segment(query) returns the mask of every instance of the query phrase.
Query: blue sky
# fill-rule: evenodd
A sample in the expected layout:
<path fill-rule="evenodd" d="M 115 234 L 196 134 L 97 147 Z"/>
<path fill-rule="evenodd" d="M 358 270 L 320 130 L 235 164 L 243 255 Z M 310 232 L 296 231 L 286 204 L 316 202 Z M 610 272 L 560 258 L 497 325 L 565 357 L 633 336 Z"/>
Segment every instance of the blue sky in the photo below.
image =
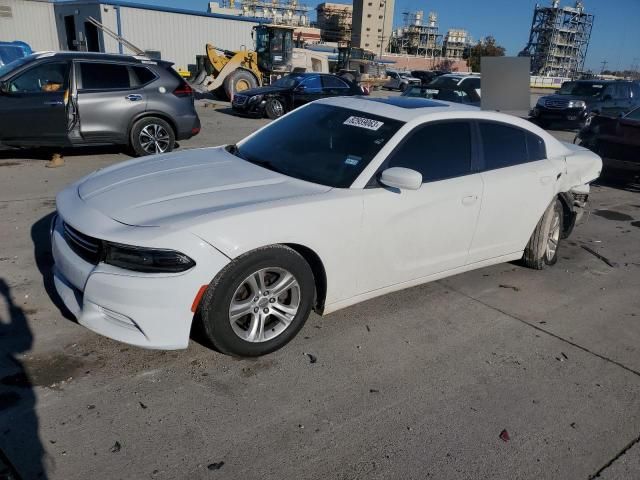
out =
<path fill-rule="evenodd" d="M 525 46 L 528 36 L 535 3 L 550 4 L 550 0 L 395 0 L 394 25 L 401 25 L 403 20 L 402 12 L 420 10 L 438 12 L 440 31 L 450 28 L 466 28 L 475 40 L 490 35 L 496 37 L 498 43 L 506 47 L 508 55 L 515 55 Z M 595 19 L 591 42 L 587 56 L 587 67 L 599 71 L 601 62 L 606 59 L 609 63 L 606 68 L 615 70 L 629 68 L 633 63 L 640 64 L 640 0 L 584 0 L 586 10 L 595 15 Z M 205 11 L 209 2 L 205 0 L 131 0 L 135 2 Z M 299 0 L 311 7 L 321 2 L 310 0 Z M 574 5 L 574 0 L 561 0 L 562 5 Z M 344 0 L 332 0 L 338 3 L 352 3 Z"/>

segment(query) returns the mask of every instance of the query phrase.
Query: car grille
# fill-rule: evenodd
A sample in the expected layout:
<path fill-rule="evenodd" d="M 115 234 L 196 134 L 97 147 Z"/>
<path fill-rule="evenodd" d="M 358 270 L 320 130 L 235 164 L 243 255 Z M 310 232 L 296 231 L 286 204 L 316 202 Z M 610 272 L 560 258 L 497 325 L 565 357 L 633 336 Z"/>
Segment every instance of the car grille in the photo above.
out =
<path fill-rule="evenodd" d="M 564 99 L 547 99 L 544 103 L 544 107 L 551 109 L 564 109 L 568 107 L 569 103 L 569 101 Z"/>
<path fill-rule="evenodd" d="M 231 102 L 235 105 L 244 105 L 247 101 L 247 97 L 243 95 L 239 95 L 235 94 L 233 98 L 233 102 Z"/>
<path fill-rule="evenodd" d="M 84 234 L 75 229 L 69 225 L 63 222 L 63 231 L 64 237 L 68 245 L 76 254 L 89 263 L 96 265 L 100 261 L 102 254 L 102 242 L 99 240 Z"/>

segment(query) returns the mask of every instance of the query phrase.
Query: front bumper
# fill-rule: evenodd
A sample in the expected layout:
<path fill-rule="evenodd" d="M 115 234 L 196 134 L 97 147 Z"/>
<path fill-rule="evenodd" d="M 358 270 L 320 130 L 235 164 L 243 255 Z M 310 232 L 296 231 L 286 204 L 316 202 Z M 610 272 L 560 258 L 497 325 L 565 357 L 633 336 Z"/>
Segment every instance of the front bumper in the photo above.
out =
<path fill-rule="evenodd" d="M 574 125 L 580 125 L 584 123 L 588 115 L 587 109 L 578 108 L 550 109 L 540 105 L 536 105 L 530 112 L 530 116 L 535 119 L 550 122 L 566 123 Z"/>
<path fill-rule="evenodd" d="M 163 349 L 178 349 L 187 348 L 193 315 L 192 306 L 201 287 L 208 284 L 217 273 L 228 263 L 229 259 L 215 249 L 192 234 L 185 234 L 188 242 L 181 244 L 181 249 L 196 261 L 196 266 L 186 272 L 177 274 L 146 274 L 123 269 L 102 263 L 94 265 L 84 260 L 71 249 L 64 237 L 61 217 L 59 216 L 52 227 L 51 236 L 54 264 L 53 271 L 55 287 L 62 300 L 80 324 L 95 332 L 121 342 L 146 348 Z"/>
<path fill-rule="evenodd" d="M 194 113 L 195 114 L 186 115 L 181 117 L 177 120 L 177 124 L 178 128 L 176 134 L 176 140 L 185 140 L 191 138 L 199 133 L 201 129 L 201 122 L 198 115 Z"/>
<path fill-rule="evenodd" d="M 264 118 L 266 101 L 264 99 L 260 101 L 250 103 L 248 99 L 242 103 L 235 102 L 235 97 L 232 103 L 232 107 L 233 111 L 239 114 L 245 116 Z"/>

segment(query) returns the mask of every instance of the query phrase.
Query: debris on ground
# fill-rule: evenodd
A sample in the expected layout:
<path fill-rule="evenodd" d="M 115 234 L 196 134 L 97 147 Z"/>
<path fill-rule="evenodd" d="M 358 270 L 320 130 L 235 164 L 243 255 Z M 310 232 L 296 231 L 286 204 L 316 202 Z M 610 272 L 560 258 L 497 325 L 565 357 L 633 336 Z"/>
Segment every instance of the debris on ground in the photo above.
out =
<path fill-rule="evenodd" d="M 500 284 L 499 287 L 501 288 L 508 289 L 512 289 L 512 290 L 517 292 L 521 290 L 520 289 L 519 287 L 505 284 Z"/>
<path fill-rule="evenodd" d="M 506 429 L 505 429 L 501 431 L 499 435 L 499 438 L 505 442 L 507 442 L 511 439 L 510 438 L 509 434 Z"/>
<path fill-rule="evenodd" d="M 215 470 L 219 470 L 223 466 L 225 462 L 223 461 L 219 461 L 221 462 L 213 463 L 212 463 L 207 466 L 208 470 L 212 471 Z"/>
<path fill-rule="evenodd" d="M 366 327 L 367 332 L 371 332 L 371 330 L 369 326 L 367 325 L 365 325 Z"/>
<path fill-rule="evenodd" d="M 65 162 L 64 159 L 61 154 L 55 153 L 52 157 L 50 161 L 45 164 L 45 167 L 50 168 L 57 168 L 63 166 L 64 166 Z"/>
<path fill-rule="evenodd" d="M 369 392 L 372 393 L 379 393 L 379 390 L 377 389 L 370 389 Z"/>
<path fill-rule="evenodd" d="M 139 404 L 142 409 L 146 409 L 148 408 L 147 405 L 146 406 L 143 402 L 139 402 Z"/>
<path fill-rule="evenodd" d="M 317 361 L 317 357 L 314 355 L 310 353 L 306 353 L 305 355 L 309 358 L 309 363 L 312 364 L 316 363 Z"/>
<path fill-rule="evenodd" d="M 571 428 L 575 429 L 576 427 L 576 422 L 572 422 L 570 425 Z"/>
<path fill-rule="evenodd" d="M 595 256 L 597 258 L 601 260 L 608 265 L 613 268 L 617 268 L 618 264 L 617 263 L 610 260 L 606 257 L 597 252 L 589 247 L 581 244 L 581 248 Z"/>
<path fill-rule="evenodd" d="M 118 453 L 121 449 L 121 445 L 119 441 L 116 441 L 109 451 L 112 453 Z"/>

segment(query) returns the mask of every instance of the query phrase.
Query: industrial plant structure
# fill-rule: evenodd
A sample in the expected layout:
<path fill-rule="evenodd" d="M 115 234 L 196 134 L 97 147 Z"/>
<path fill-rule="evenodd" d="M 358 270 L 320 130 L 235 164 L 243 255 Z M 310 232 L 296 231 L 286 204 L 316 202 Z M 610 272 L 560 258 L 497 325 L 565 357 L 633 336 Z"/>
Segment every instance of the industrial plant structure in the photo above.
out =
<path fill-rule="evenodd" d="M 435 12 L 429 12 L 427 21 L 425 23 L 423 10 L 415 12 L 404 12 L 404 26 L 394 31 L 389 47 L 389 51 L 393 53 L 429 57 L 438 57 L 442 56 L 442 35 L 438 32 L 437 15 Z"/>
<path fill-rule="evenodd" d="M 209 13 L 218 14 L 222 14 L 262 19 L 268 20 L 276 24 L 296 26 L 308 26 L 310 22 L 309 17 L 310 8 L 296 0 L 244 0 L 240 1 L 230 0 L 222 0 L 217 2 L 209 2 Z"/>
<path fill-rule="evenodd" d="M 353 17 L 353 9 L 352 5 L 341 4 L 325 2 L 316 6 L 317 16 L 317 27 L 320 28 L 322 40 L 326 42 L 331 42 L 346 43 L 351 41 Z"/>
<path fill-rule="evenodd" d="M 576 1 L 574 7 L 560 7 L 560 0 L 552 0 L 551 6 L 544 6 L 536 5 L 534 12 L 529 40 L 527 45 L 519 56 L 531 56 L 531 71 L 532 75 L 563 77 L 574 78 L 583 71 L 594 19 L 593 15 L 585 12 L 583 1 Z"/>

